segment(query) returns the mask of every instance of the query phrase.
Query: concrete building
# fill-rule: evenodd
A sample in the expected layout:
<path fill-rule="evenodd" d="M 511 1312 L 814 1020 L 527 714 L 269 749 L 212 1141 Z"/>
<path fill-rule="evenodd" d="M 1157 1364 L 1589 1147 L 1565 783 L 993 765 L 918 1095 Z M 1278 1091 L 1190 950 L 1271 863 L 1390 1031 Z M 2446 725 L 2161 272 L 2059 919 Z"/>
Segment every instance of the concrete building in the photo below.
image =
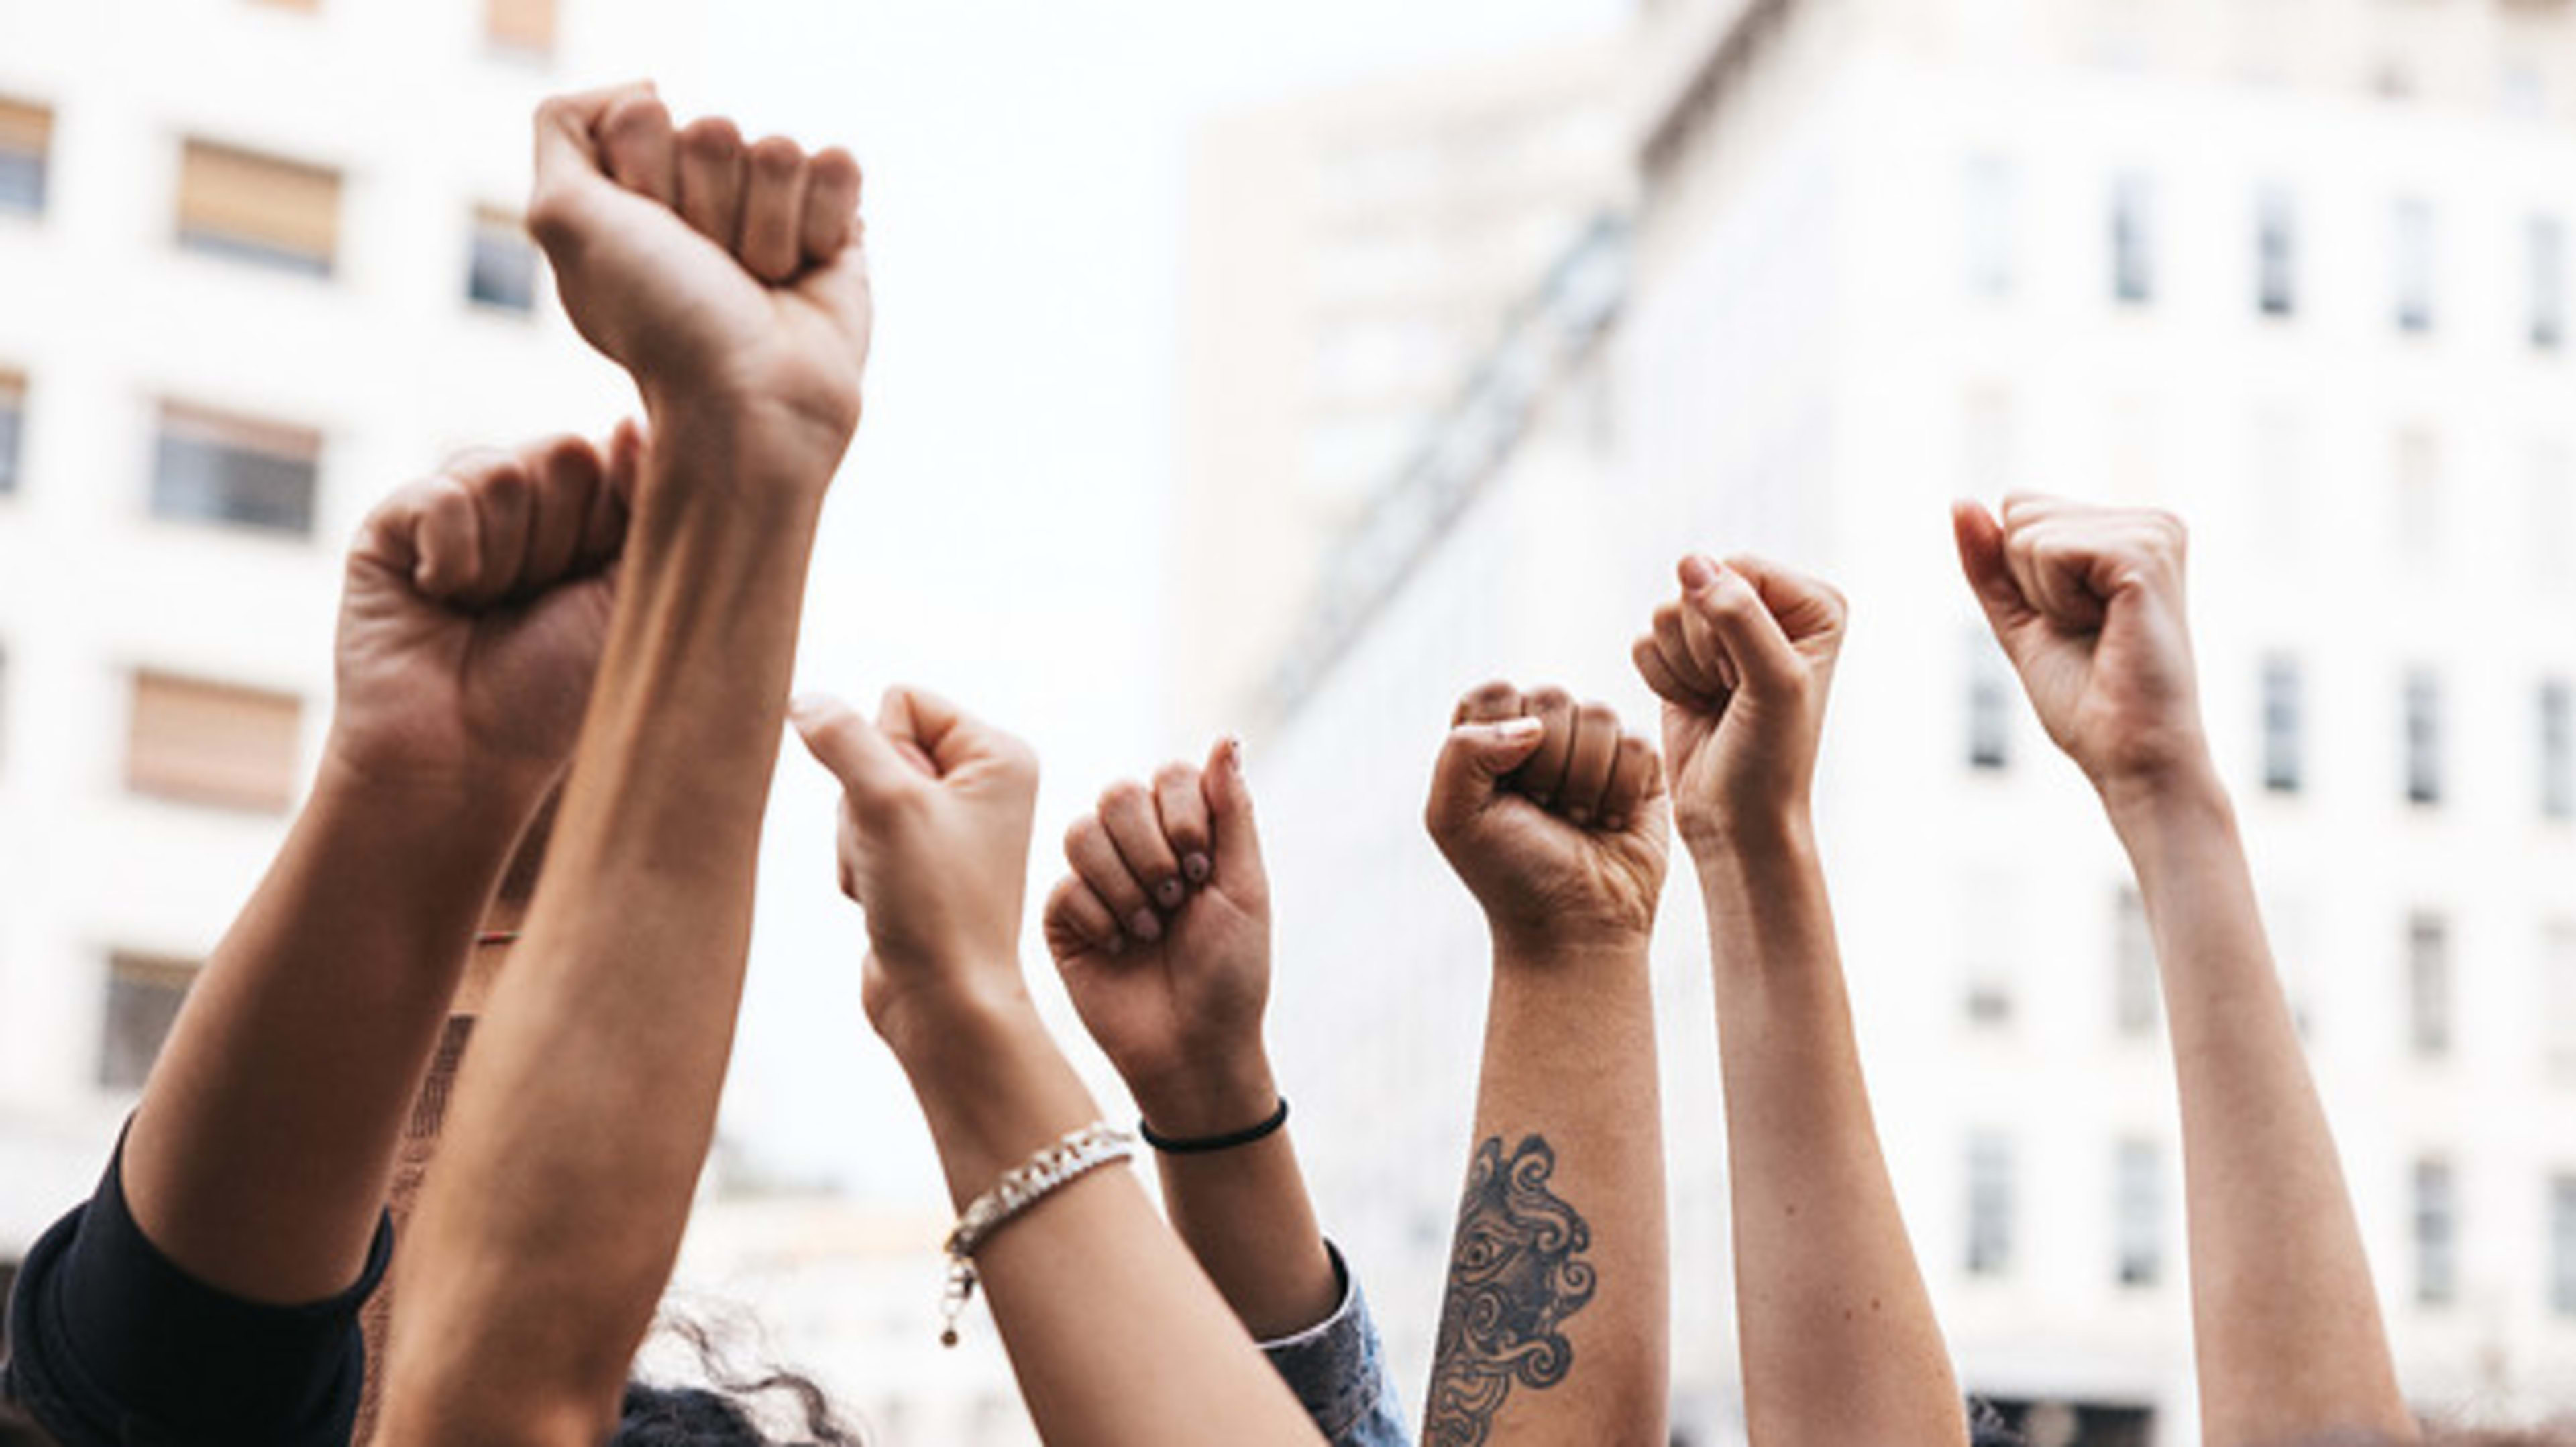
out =
<path fill-rule="evenodd" d="M 2148 949 L 2120 856 L 2081 782 L 2040 736 L 1955 574 L 1944 504 L 2026 486 L 2175 507 L 2195 524 L 2194 600 L 2207 720 L 2243 813 L 2278 948 L 2338 1133 L 2409 1389 L 2427 1408 L 2524 1419 L 2576 1405 L 2576 824 L 2576 413 L 2569 305 L 2576 268 L 2576 6 L 2530 3 L 1670 0 L 1646 6 L 1621 74 L 1641 180 L 1623 298 L 1610 340 L 1548 373 L 1511 446 L 1389 543 L 1385 503 L 1349 539 L 1279 672 L 1279 725 L 1255 739 L 1281 905 L 1282 1052 L 1330 1222 L 1371 1277 L 1418 1391 L 1447 1243 L 1450 1197 L 1419 1182 L 1422 1158 L 1464 1157 L 1483 963 L 1473 910 L 1420 835 L 1418 804 L 1450 696 L 1483 676 L 1555 677 L 1649 717 L 1624 651 L 1685 547 L 1764 551 L 1837 579 L 1855 602 L 1818 804 L 1881 1131 L 1967 1387 L 2007 1402 L 2043 1443 L 2194 1443 L 2175 1109 Z M 1695 1443 L 1739 1440 L 1705 967 L 1687 881 L 1665 902 L 1664 1041 L 1675 1200 L 1678 1429 Z"/>
<path fill-rule="evenodd" d="M 1192 600 L 1170 618 L 1168 679 L 1174 720 L 1187 737 L 1236 726 L 1309 592 L 1328 541 L 1352 524 L 1383 476 L 1400 463 L 1497 337 L 1531 280 L 1601 210 L 1625 203 L 1628 169 L 1614 85 L 1622 50 L 1609 38 L 1360 85 L 1209 121 L 1192 139 L 1184 279 L 1180 469 L 1170 577 L 1173 596 Z"/>
<path fill-rule="evenodd" d="M 624 380 L 571 337 L 515 217 L 528 189 L 529 113 L 542 94 L 684 57 L 695 0 L 614 5 L 523 0 L 416 6 L 391 0 L 180 0 L 147 6 L 0 3 L 0 403 L 0 866 L 10 883 L 0 901 L 0 1267 L 92 1184 L 188 981 L 264 869 L 311 769 L 329 709 L 331 635 L 343 543 L 374 500 L 462 446 L 607 426 L 630 402 Z"/>

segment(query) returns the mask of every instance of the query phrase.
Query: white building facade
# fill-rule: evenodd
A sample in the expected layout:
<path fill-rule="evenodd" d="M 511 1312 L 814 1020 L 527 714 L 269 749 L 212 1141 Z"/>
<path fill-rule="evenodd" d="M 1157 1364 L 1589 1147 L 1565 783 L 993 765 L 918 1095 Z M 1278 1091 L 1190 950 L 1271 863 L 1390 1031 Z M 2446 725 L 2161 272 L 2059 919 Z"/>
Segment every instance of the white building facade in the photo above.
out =
<path fill-rule="evenodd" d="M 1836 579 L 1856 609 L 1820 782 L 1820 820 L 1883 1137 L 1966 1386 L 2008 1404 L 2040 1443 L 2194 1443 L 2177 1127 L 2151 960 L 2121 858 L 2086 791 L 2033 725 L 1956 575 L 1945 504 L 2023 486 L 2172 507 L 2191 520 L 2202 703 L 2246 826 L 2279 951 L 2333 1117 L 2410 1393 L 2437 1412 L 2525 1420 L 2576 1406 L 2576 585 L 2576 8 L 2562 3 L 1670 2 L 1646 10 L 1627 70 L 1642 191 L 1622 314 L 1605 348 L 1553 388 L 1528 439 L 1397 573 L 1316 610 L 1365 620 L 1289 689 L 1286 722 L 1265 742 L 1287 1062 L 1329 1217 L 1375 1282 L 1417 1391 L 1447 1245 L 1449 1201 L 1405 1182 L 1426 1154 L 1464 1157 L 1483 963 L 1473 912 L 1419 832 L 1419 803 L 1450 695 L 1487 674 L 1563 681 L 1650 719 L 1625 651 L 1685 548 L 1763 551 Z M 1696 1443 L 1738 1440 L 1714 1071 L 1695 898 L 1672 894 L 1659 953 L 1674 1194 L 1677 1428 Z"/>
<path fill-rule="evenodd" d="M 264 870 L 314 762 L 330 705 L 330 649 L 344 544 L 372 502 L 464 447 L 606 428 L 633 402 L 622 378 L 572 337 L 516 219 L 528 189 L 529 115 L 542 95 L 687 55 L 695 0 L 612 5 L 505 0 L 416 5 L 387 0 L 181 0 L 147 6 L 0 0 L 0 863 L 10 883 L 0 900 L 0 1267 L 91 1187 L 186 984 Z"/>

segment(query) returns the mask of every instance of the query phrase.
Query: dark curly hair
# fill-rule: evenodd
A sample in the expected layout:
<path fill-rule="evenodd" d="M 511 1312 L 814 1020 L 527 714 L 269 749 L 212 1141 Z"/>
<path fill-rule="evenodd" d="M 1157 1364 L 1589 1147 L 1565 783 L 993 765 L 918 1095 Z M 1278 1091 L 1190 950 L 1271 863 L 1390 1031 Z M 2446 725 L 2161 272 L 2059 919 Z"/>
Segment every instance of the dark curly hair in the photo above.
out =
<path fill-rule="evenodd" d="M 610 1440 L 611 1447 L 863 1447 L 861 1437 L 837 1420 L 825 1392 L 807 1377 L 780 1369 L 745 1375 L 734 1369 L 714 1333 L 703 1323 L 683 1318 L 666 1318 L 662 1328 L 688 1345 L 707 1381 L 707 1386 L 668 1386 L 630 1380 L 622 1399 L 620 1424 Z M 781 1444 L 765 1434 L 751 1410 L 765 1400 L 783 1402 L 796 1420 L 791 1441 Z"/>

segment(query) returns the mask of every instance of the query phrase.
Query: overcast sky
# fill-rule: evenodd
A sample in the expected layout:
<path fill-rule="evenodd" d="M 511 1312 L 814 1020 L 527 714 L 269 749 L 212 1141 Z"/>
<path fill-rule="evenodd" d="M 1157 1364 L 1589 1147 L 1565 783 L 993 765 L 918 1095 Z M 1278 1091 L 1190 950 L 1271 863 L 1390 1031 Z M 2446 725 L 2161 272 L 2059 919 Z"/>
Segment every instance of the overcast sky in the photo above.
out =
<path fill-rule="evenodd" d="M 1197 117 L 1407 67 L 1498 54 L 1615 24 L 1626 0 L 1311 0 L 1294 7 L 1221 0 L 724 0 L 704 51 L 673 69 L 697 79 L 665 90 L 678 111 L 725 110 L 757 130 L 849 144 L 863 161 L 879 311 L 865 425 L 832 505 L 806 628 L 799 684 L 867 700 L 898 679 L 934 686 L 1034 741 L 1049 770 L 1036 836 L 1039 874 L 1051 879 L 1063 825 L 1114 774 L 1145 772 L 1167 752 L 1205 744 L 1160 736 L 1158 612 L 1170 607 L 1157 561 L 1172 470 L 1184 144 Z M 753 977 L 724 1128 L 774 1170 L 839 1179 L 871 1195 L 929 1202 L 939 1198 L 926 1133 L 857 1007 L 858 918 L 832 891 L 830 790 L 792 745 L 773 808 Z M 1022 953 L 1039 988 L 1052 994 L 1042 945 L 1031 935 Z M 1092 1071 L 1088 1044 L 1067 1031 L 1067 1047 Z"/>

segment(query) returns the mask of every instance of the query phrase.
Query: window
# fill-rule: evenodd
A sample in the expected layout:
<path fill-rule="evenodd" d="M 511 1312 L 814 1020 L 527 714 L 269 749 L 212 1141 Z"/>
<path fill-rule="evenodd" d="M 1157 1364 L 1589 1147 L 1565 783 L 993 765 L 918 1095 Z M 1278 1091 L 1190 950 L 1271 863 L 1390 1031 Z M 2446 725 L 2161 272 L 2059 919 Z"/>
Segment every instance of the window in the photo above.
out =
<path fill-rule="evenodd" d="M 496 48 L 539 58 L 552 54 L 557 38 L 558 21 L 556 0 L 486 0 L 486 36 Z"/>
<path fill-rule="evenodd" d="M 2015 280 L 2014 232 L 2019 198 L 2018 176 L 2010 162 L 1995 156 L 1978 156 L 1969 162 L 1966 174 L 1965 199 L 1965 240 L 1967 288 L 1972 296 L 1991 299 L 2005 298 L 2012 292 Z"/>
<path fill-rule="evenodd" d="M 20 459 L 23 435 L 26 386 L 24 375 L 0 368 L 0 496 L 17 492 L 21 466 Z"/>
<path fill-rule="evenodd" d="M 189 250 L 305 275 L 327 277 L 335 269 L 341 180 L 335 171 L 193 138 L 185 144 L 178 210 L 178 241 Z"/>
<path fill-rule="evenodd" d="M 2539 810 L 2544 819 L 2561 823 L 2576 818 L 2576 687 L 2563 677 L 2544 680 L 2537 691 Z"/>
<path fill-rule="evenodd" d="M 197 968 L 190 962 L 119 951 L 110 957 L 105 1018 L 100 1057 L 100 1085 L 112 1090 L 135 1090 L 143 1084 L 171 1029 Z"/>
<path fill-rule="evenodd" d="M 2453 987 L 2450 933 L 2447 920 L 2435 913 L 2420 910 L 2408 917 L 2406 945 L 2409 1043 L 2412 1053 L 2420 1059 L 2441 1059 L 2450 1053 L 2453 1040 Z"/>
<path fill-rule="evenodd" d="M 2122 1286 L 2139 1287 L 2155 1285 L 2162 1277 L 2162 1239 L 2164 1179 L 2160 1153 L 2153 1141 L 2127 1140 L 2118 1145 L 2115 1188 L 2117 1279 Z"/>
<path fill-rule="evenodd" d="M 1982 625 L 1971 625 L 1965 640 L 1967 651 L 1967 756 L 1970 769 L 1980 771 L 1999 771 L 2009 766 L 2012 690 L 2008 663 L 1989 630 Z"/>
<path fill-rule="evenodd" d="M 165 520 L 220 523 L 308 537 L 314 527 L 321 435 L 308 429 L 244 418 L 177 403 L 165 403 L 161 409 L 151 501 L 151 514 Z"/>
<path fill-rule="evenodd" d="M 2265 661 L 2262 674 L 2262 774 L 2265 790 L 2278 794 L 2297 794 L 2303 786 L 2303 729 L 2304 703 L 2303 680 L 2296 660 L 2277 655 Z"/>
<path fill-rule="evenodd" d="M 2115 893 L 2113 929 L 2113 981 L 2115 1025 L 2120 1035 L 2133 1038 L 2149 1034 L 2156 1028 L 2160 1003 L 2156 956 L 2152 934 L 2139 891 L 2124 884 Z"/>
<path fill-rule="evenodd" d="M 2012 1025 L 2016 1004 L 2014 963 L 2019 947 L 2018 912 L 2013 878 L 2005 873 L 1981 873 L 1968 876 L 1958 894 L 1955 922 L 1957 956 L 1963 963 L 1965 1016 L 1972 1028 L 2004 1031 Z"/>
<path fill-rule="evenodd" d="M 494 207 L 477 207 L 470 236 L 467 293 L 472 303 L 523 315 L 534 311 L 539 257 L 518 215 Z"/>
<path fill-rule="evenodd" d="M 2406 798 L 2415 805 L 2428 806 L 2441 803 L 2444 786 L 2442 764 L 2442 704 L 2439 678 L 2431 670 L 2417 669 L 2406 675 L 2404 695 L 2405 775 Z"/>
<path fill-rule="evenodd" d="M 2417 561 L 2430 560 L 2440 552 L 2442 537 L 2441 455 L 2439 442 L 2431 432 L 2420 427 L 2401 430 L 2395 442 L 2395 493 L 2393 510 L 2398 551 Z"/>
<path fill-rule="evenodd" d="M 2539 934 L 2540 1046 L 2544 1070 L 2553 1081 L 2576 1082 L 2576 919 L 2558 918 L 2543 922 Z"/>
<path fill-rule="evenodd" d="M 0 213 L 13 212 L 40 216 L 46 207 L 52 116 L 49 109 L 0 97 Z"/>
<path fill-rule="evenodd" d="M 302 703 L 292 695 L 146 670 L 133 677 L 126 774 L 127 786 L 136 794 L 182 802 L 281 812 L 293 802 Z"/>
<path fill-rule="evenodd" d="M 2415 1297 L 2421 1306 L 2443 1306 L 2455 1301 L 2457 1292 L 2457 1231 L 2455 1185 L 2451 1166 L 2438 1159 L 2424 1159 L 2415 1164 L 2413 1175 L 2413 1217 L 2416 1272 Z"/>
<path fill-rule="evenodd" d="M 2286 318 L 2296 311 L 2297 228 L 2294 202 L 2290 192 L 2282 186 L 2265 186 L 2256 197 L 2256 301 L 2260 314 Z"/>
<path fill-rule="evenodd" d="M 2556 217 L 2534 217 L 2529 221 L 2526 236 L 2528 276 L 2529 338 L 2534 349 L 2556 351 L 2565 344 L 2568 322 L 2567 246 L 2564 226 Z"/>
<path fill-rule="evenodd" d="M 2431 331 L 2435 320 L 2435 246 L 2433 214 L 2428 203 L 2410 199 L 2397 204 L 2393 219 L 2394 314 L 2397 327 L 2403 332 L 2419 334 Z"/>
<path fill-rule="evenodd" d="M 2154 238 L 2154 190 L 2151 178 L 2135 173 L 2119 176 L 2113 185 L 2111 229 L 2113 295 L 2120 304 L 2140 305 L 2153 301 L 2156 281 Z"/>
<path fill-rule="evenodd" d="M 1971 1276 L 2004 1276 L 2011 1268 L 2014 1247 L 2015 1163 L 2011 1140 L 1998 1134 L 1981 1132 L 1970 1139 L 1967 1158 L 1968 1212 L 1965 1268 Z"/>

